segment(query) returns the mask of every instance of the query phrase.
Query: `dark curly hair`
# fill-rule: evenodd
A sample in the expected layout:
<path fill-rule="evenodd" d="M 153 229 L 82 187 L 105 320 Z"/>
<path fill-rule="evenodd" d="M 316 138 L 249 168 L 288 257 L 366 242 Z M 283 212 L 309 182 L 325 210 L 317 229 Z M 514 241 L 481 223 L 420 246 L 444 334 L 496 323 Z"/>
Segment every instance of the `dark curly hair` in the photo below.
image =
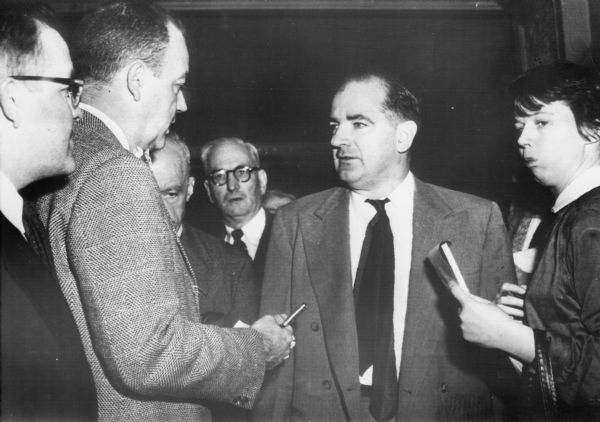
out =
<path fill-rule="evenodd" d="M 511 92 L 514 99 L 514 114 L 519 117 L 524 117 L 536 112 L 549 103 L 560 101 L 566 104 L 571 110 L 574 116 L 578 130 L 581 136 L 591 142 L 600 140 L 600 78 L 596 70 L 577 64 L 566 62 L 557 62 L 553 64 L 538 66 L 531 69 L 516 79 L 511 86 Z"/>

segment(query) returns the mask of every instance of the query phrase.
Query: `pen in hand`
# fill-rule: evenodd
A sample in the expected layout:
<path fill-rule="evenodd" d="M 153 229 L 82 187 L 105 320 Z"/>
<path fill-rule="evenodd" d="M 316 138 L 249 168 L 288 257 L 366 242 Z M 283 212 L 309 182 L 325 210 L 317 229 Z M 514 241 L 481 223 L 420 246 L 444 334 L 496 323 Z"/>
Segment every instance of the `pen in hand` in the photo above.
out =
<path fill-rule="evenodd" d="M 291 315 L 280 324 L 280 327 L 284 328 L 291 324 L 296 318 L 298 316 L 308 307 L 305 303 L 302 303 Z"/>

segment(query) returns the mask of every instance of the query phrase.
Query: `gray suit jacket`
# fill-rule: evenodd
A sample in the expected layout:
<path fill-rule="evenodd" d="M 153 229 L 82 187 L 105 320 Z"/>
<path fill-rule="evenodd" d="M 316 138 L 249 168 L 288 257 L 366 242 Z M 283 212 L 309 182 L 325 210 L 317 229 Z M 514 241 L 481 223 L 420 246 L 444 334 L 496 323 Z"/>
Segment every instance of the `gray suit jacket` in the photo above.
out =
<path fill-rule="evenodd" d="M 255 410 L 256 420 L 282 421 L 291 419 L 321 421 L 360 420 L 359 364 L 349 247 L 348 216 L 349 190 L 334 188 L 301 199 L 283 208 L 276 214 L 269 247 L 260 312 L 288 312 L 304 301 L 309 307 L 298 319 L 295 327 L 296 347 L 289 360 L 269 374 Z M 498 355 L 475 347 L 463 340 L 457 313 L 457 303 L 437 278 L 425 259 L 429 250 L 441 241 L 451 240 L 457 261 L 472 292 L 491 299 L 503 282 L 515 280 L 508 241 L 498 207 L 489 201 L 423 183 L 417 180 L 414 205 L 412 258 L 400 375 L 397 420 L 440 420 L 491 419 L 493 415 L 491 393 L 485 381 L 498 363 L 507 364 Z"/>
<path fill-rule="evenodd" d="M 107 127 L 91 114 L 84 112 L 82 120 L 74 125 L 73 135 L 76 170 L 62 190 L 42 199 L 39 204 L 40 215 L 49 229 L 52 250 L 61 288 L 75 317 L 93 373 L 98 395 L 99 420 L 162 420 L 210 420 L 210 412 L 198 402 L 202 399 L 225 401 L 250 408 L 261 385 L 264 372 L 264 352 L 260 333 L 249 329 L 227 329 L 201 324 L 197 286 L 183 249 L 177 239 L 149 167 L 123 148 Z"/>

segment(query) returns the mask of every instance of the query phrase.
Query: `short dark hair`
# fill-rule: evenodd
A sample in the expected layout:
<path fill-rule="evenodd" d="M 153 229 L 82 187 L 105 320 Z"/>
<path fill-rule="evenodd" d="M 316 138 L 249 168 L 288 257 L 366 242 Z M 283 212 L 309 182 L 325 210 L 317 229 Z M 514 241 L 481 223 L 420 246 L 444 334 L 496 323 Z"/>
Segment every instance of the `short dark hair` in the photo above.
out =
<path fill-rule="evenodd" d="M 53 12 L 48 6 L 38 5 L 24 5 L 9 4 L 0 7 L 0 62 L 5 68 L 7 75 L 20 75 L 28 72 L 30 66 L 36 66 L 41 55 L 41 49 L 39 23 L 55 29 Z"/>
<path fill-rule="evenodd" d="M 514 112 L 516 116 L 523 117 L 533 114 L 549 103 L 560 101 L 565 103 L 571 110 L 574 116 L 578 130 L 581 136 L 591 141 L 598 139 L 598 131 L 600 127 L 600 78 L 596 70 L 580 65 L 567 62 L 556 62 L 556 63 L 534 67 L 517 78 L 511 85 L 511 91 L 514 101 Z"/>
<path fill-rule="evenodd" d="M 367 82 L 373 80 L 378 80 L 386 90 L 386 97 L 383 103 L 383 108 L 403 120 L 411 120 L 418 124 L 420 123 L 420 108 L 419 103 L 415 95 L 400 81 L 391 75 L 383 73 L 371 72 L 366 72 L 353 75 L 345 79 L 338 91 L 339 92 L 349 84 L 353 82 Z"/>
<path fill-rule="evenodd" d="M 107 82 L 125 65 L 134 60 L 143 60 L 158 75 L 162 69 L 162 61 L 169 42 L 169 37 L 167 25 L 171 23 L 183 33 L 182 23 L 160 6 L 146 2 L 118 2 L 103 6 L 84 16 L 76 29 L 73 44 L 73 55 L 76 75 L 88 81 Z"/>

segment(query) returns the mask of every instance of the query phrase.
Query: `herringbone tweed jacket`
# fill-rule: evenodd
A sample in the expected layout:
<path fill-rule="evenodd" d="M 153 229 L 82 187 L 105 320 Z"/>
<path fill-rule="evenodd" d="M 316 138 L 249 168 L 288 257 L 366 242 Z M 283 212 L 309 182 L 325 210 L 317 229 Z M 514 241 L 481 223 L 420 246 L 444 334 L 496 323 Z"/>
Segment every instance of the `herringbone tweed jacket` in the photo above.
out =
<path fill-rule="evenodd" d="M 84 111 L 82 120 L 75 124 L 73 134 L 76 169 L 63 189 L 39 200 L 38 209 L 49 231 L 53 255 L 62 290 L 75 317 L 93 373 L 98 395 L 99 419 L 105 421 L 187 421 L 210 420 L 210 412 L 202 404 L 203 399 L 224 401 L 246 408 L 251 406 L 262 383 L 265 368 L 263 343 L 259 332 L 249 329 L 227 329 L 201 324 L 195 279 L 182 247 L 178 241 L 148 165 L 123 148 L 109 129 L 96 116 Z"/>

